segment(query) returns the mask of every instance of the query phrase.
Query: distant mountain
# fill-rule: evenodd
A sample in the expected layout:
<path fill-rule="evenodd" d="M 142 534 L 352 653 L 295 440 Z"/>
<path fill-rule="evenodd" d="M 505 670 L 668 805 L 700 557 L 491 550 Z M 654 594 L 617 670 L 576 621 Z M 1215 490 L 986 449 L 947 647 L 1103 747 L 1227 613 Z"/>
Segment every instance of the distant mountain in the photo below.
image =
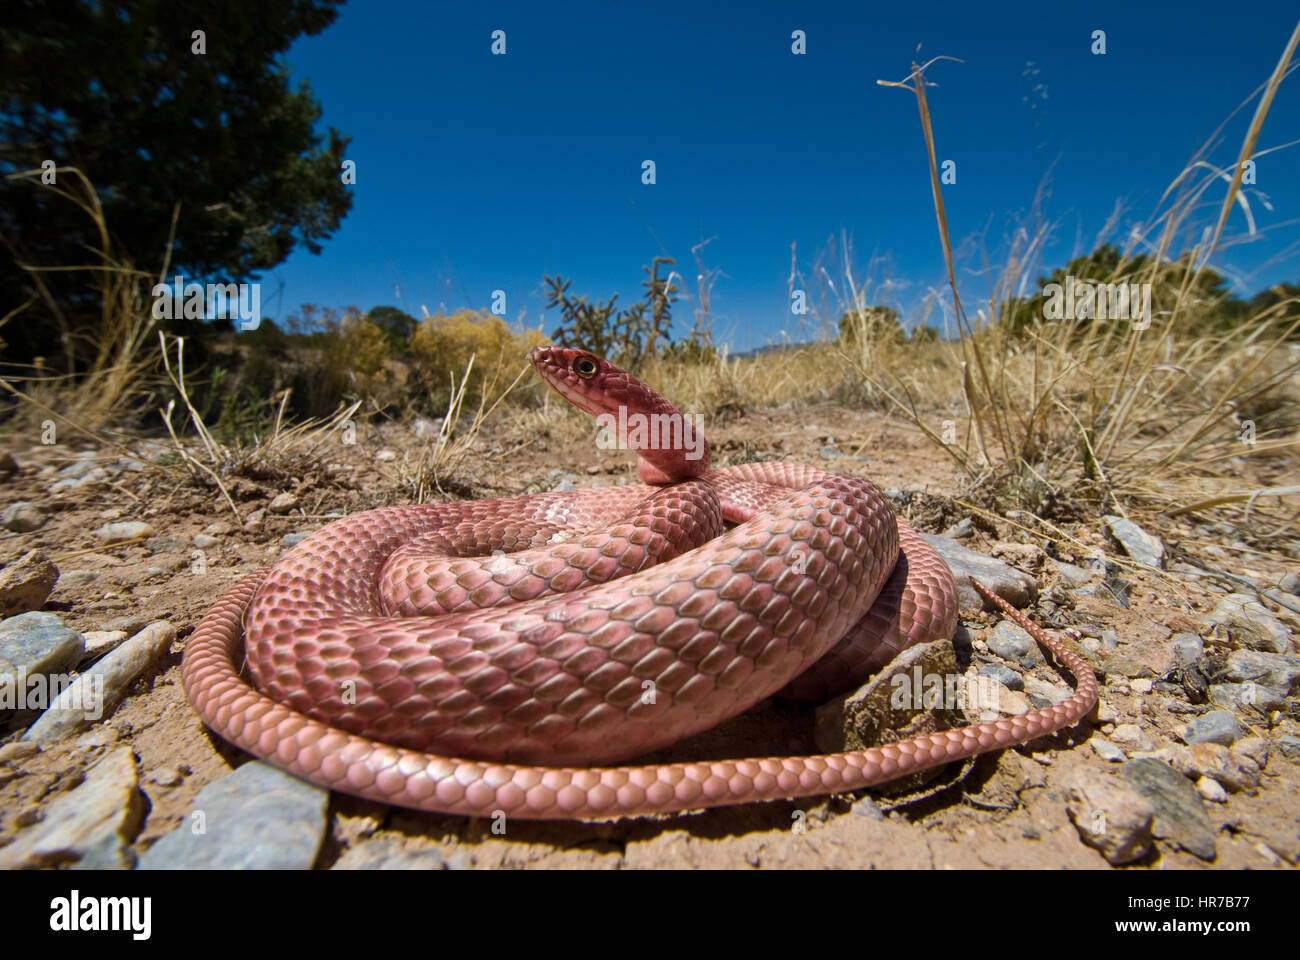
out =
<path fill-rule="evenodd" d="M 819 341 L 808 341 L 804 342 L 789 342 L 763 345 L 743 351 L 730 351 L 727 356 L 734 358 L 747 359 L 766 354 L 796 350 L 812 346 Z"/>

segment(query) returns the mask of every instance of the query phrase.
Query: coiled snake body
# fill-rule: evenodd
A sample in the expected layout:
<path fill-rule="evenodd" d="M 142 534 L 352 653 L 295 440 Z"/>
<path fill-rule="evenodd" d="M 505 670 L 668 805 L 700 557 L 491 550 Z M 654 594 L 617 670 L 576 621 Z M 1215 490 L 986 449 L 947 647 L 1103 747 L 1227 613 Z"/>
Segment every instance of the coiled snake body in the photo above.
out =
<path fill-rule="evenodd" d="M 792 463 L 753 463 L 712 471 L 707 444 L 664 398 L 614 365 L 582 351 L 537 347 L 529 357 L 548 384 L 587 412 L 673 426 L 674 444 L 633 437 L 642 485 L 373 510 L 338 520 L 299 544 L 275 565 L 241 581 L 209 611 L 187 644 L 181 672 L 187 696 L 210 729 L 255 755 L 322 786 L 397 805 L 458 814 L 535 818 L 612 818 L 853 790 L 956 759 L 1034 739 L 1082 719 L 1096 700 L 1096 678 L 1078 658 L 993 595 L 979 589 L 1053 650 L 1079 679 L 1078 692 L 1059 704 L 1025 714 L 849 753 L 646 766 L 612 766 L 708 729 L 774 694 L 822 700 L 850 690 L 908 645 L 952 636 L 958 612 L 951 571 L 869 481 Z"/>

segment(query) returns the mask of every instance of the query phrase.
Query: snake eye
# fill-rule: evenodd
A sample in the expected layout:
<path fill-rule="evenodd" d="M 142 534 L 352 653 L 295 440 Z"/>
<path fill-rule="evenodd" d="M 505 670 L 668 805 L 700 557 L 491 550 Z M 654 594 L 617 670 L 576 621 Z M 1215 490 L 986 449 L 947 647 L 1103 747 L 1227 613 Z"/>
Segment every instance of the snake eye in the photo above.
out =
<path fill-rule="evenodd" d="M 593 358 L 586 356 L 580 356 L 573 361 L 573 369 L 581 378 L 590 380 L 595 377 L 598 371 L 598 364 Z"/>

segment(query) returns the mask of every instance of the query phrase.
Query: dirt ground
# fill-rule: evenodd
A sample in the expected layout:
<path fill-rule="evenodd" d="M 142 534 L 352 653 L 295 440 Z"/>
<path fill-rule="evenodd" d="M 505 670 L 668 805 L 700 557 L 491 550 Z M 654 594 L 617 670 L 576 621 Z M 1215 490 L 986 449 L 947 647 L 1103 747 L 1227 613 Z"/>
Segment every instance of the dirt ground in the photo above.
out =
<path fill-rule="evenodd" d="M 106 482 L 50 493 L 55 471 L 86 455 L 104 463 L 124 456 L 117 450 L 70 441 L 48 446 L 11 437 L 8 445 L 22 469 L 4 484 L 4 502 L 32 501 L 51 513 L 39 531 L 3 534 L 3 561 L 38 547 L 64 571 L 95 571 L 60 583 L 45 606 L 79 633 L 167 620 L 176 626 L 177 642 L 91 737 L 65 741 L 21 762 L 22 777 L 0 778 L 0 847 L 33 821 L 115 742 L 129 743 L 138 757 L 148 812 L 133 847 L 139 853 L 181 823 L 198 791 L 248 758 L 203 728 L 182 693 L 179 666 L 186 638 L 212 604 L 238 580 L 281 555 L 283 536 L 321 528 L 331 516 L 411 500 L 399 476 L 424 442 L 406 425 L 360 428 L 355 445 L 332 444 L 322 456 L 320 469 L 284 483 L 237 479 L 231 487 L 239 519 L 218 495 L 152 470 L 124 471 Z M 494 836 L 487 821 L 411 812 L 335 794 L 330 801 L 330 831 L 316 865 L 328 869 L 356 843 L 384 841 L 395 849 L 441 848 L 444 859 L 472 867 L 618 868 L 885 867 L 1108 868 L 1105 858 L 1084 844 L 1067 814 L 1063 785 L 1074 771 L 1111 772 L 1087 740 L 1123 724 L 1136 724 L 1158 746 L 1173 743 L 1194 712 L 1175 712 L 1178 697 L 1135 692 L 1123 677 L 1103 682 L 1101 697 L 1110 712 L 1034 745 L 983 757 L 951 788 L 911 804 L 880 795 L 883 820 L 851 811 L 845 797 L 752 805 L 617 823 L 510 823 L 506 836 Z M 883 488 L 913 491 L 901 513 L 925 532 L 939 532 L 968 514 L 945 499 L 962 488 L 954 468 L 913 427 L 880 414 L 827 407 L 747 413 L 710 429 L 716 463 L 758 455 L 797 460 L 870 477 Z M 1037 578 L 1041 596 L 1056 599 L 1055 625 L 1086 624 L 1130 638 L 1159 641 L 1197 628 L 1219 597 L 1200 584 L 1147 572 L 1123 571 L 1132 586 L 1128 610 L 1099 598 L 1052 592 L 1057 576 L 1040 540 L 1001 520 L 962 541 L 968 548 L 1003 559 Z M 1161 839 L 1149 857 L 1125 869 L 1291 869 L 1300 855 L 1300 763 L 1273 749 L 1257 790 L 1231 793 L 1224 803 L 1205 803 L 1218 839 L 1212 864 Z M 484 428 L 476 457 L 457 475 L 459 496 L 491 497 L 549 488 L 556 467 L 586 487 L 635 475 L 629 454 L 596 450 L 591 431 L 562 420 L 551 430 L 506 421 Z M 656 756 L 679 760 L 813 752 L 811 709 L 766 702 L 719 728 Z M 1268 578 L 1300 570 L 1296 558 L 1262 550 L 1215 546 L 1225 535 L 1179 520 L 1152 532 L 1240 575 Z M 158 536 L 144 543 L 103 548 L 92 535 L 97 527 L 114 520 L 146 520 Z M 1294 698 L 1288 711 L 1239 717 L 1249 730 L 1270 739 L 1300 734 Z M 1082 543 L 1105 548 L 1099 517 L 1061 524 Z M 987 615 L 962 615 L 978 646 L 996 621 Z M 298 505 L 282 515 L 266 510 L 273 497 L 293 493 Z M 1061 560 L 1084 562 L 1083 550 L 1059 546 Z M 197 560 L 193 537 L 216 538 Z M 1295 654 L 1296 618 L 1282 610 Z M 791 829 L 798 810 L 806 811 L 806 830 Z M 1044 672 L 1054 683 L 1072 685 L 1068 676 Z M 19 738 L 16 730 L 0 734 L 0 743 Z M 824 459 L 828 446 L 845 456 Z M 259 509 L 262 523 L 244 524 Z"/>

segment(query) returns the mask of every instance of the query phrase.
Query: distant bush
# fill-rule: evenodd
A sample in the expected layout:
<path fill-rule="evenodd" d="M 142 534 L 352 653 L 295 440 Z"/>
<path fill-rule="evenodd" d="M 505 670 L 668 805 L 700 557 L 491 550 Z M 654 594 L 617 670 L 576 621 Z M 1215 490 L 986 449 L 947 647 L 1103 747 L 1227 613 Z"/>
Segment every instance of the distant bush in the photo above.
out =
<path fill-rule="evenodd" d="M 897 311 L 887 306 L 872 306 L 862 309 L 850 310 L 843 314 L 838 321 L 839 338 L 845 344 L 862 341 L 903 343 L 906 338 Z"/>
<path fill-rule="evenodd" d="M 438 315 L 421 321 L 409 343 L 407 359 L 411 369 L 413 405 L 436 413 L 445 409 L 454 378 L 459 385 L 472 355 L 475 363 L 470 374 L 467 397 L 475 397 L 486 387 L 491 394 L 508 386 L 523 366 L 528 349 L 546 341 L 538 331 L 528 329 L 521 335 L 513 334 L 507 324 L 498 317 L 476 311 L 462 310 L 450 316 Z"/>

